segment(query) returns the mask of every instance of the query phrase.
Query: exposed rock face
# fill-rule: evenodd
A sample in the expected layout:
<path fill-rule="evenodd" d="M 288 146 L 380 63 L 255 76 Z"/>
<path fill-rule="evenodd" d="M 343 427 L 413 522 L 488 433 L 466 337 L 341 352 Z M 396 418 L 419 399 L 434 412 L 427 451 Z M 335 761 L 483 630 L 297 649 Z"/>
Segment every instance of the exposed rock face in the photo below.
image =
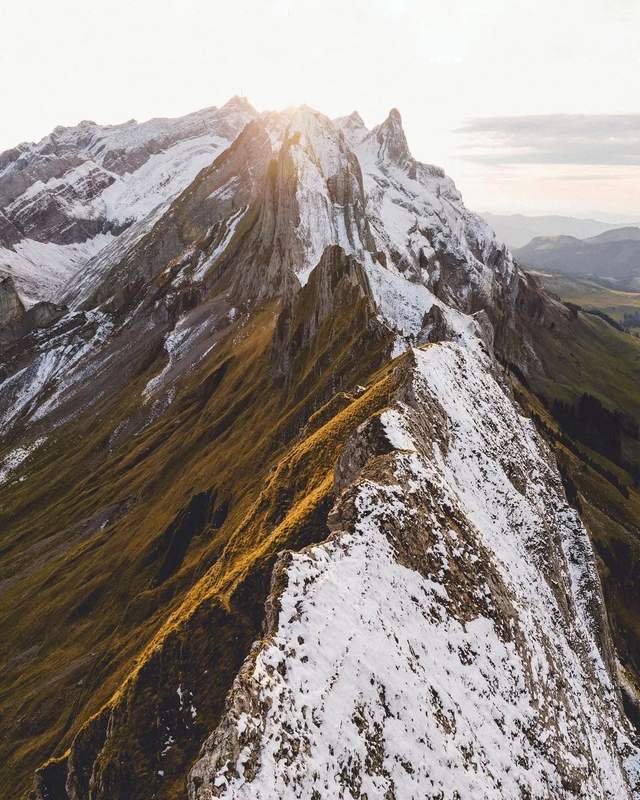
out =
<path fill-rule="evenodd" d="M 340 319 L 348 315 L 350 328 L 354 336 L 367 332 L 362 347 L 371 347 L 372 340 L 386 336 L 391 340 L 391 331 L 376 320 L 376 308 L 365 271 L 355 258 L 346 254 L 339 246 L 334 245 L 327 248 L 300 293 L 294 296 L 285 306 L 278 319 L 274 340 L 273 351 L 279 374 L 290 383 L 296 376 L 296 361 L 311 348 L 317 348 L 316 359 L 320 358 L 327 338 L 331 338 L 331 326 L 341 327 Z M 354 339 L 354 358 L 365 358 L 364 353 L 357 352 Z M 334 391 L 339 389 L 340 376 L 336 375 Z M 306 356 L 304 362 L 309 363 Z"/>
<path fill-rule="evenodd" d="M 19 296 L 11 277 L 7 277 L 0 280 L 0 343 L 6 346 L 27 335 L 34 330 L 48 328 L 62 318 L 68 309 L 64 306 L 58 305 L 44 301 L 37 303 L 26 310 Z"/>
<path fill-rule="evenodd" d="M 402 121 L 399 111 L 394 108 L 390 112 L 385 122 L 376 128 L 373 133 L 378 146 L 378 160 L 382 162 L 386 161 L 395 164 L 400 167 L 413 167 L 412 159 L 402 125 Z M 444 177 L 443 172 L 440 177 Z"/>
<path fill-rule="evenodd" d="M 62 318 L 67 310 L 66 306 L 56 304 L 44 301 L 42 301 L 29 308 L 25 315 L 28 330 L 48 328 Z"/>
<path fill-rule="evenodd" d="M 557 470 L 531 423 L 520 416 L 485 364 L 459 345 L 439 344 L 413 353 L 414 367 L 401 401 L 379 417 L 386 435 L 368 436 L 362 426 L 354 436 L 368 441 L 368 458 L 350 478 L 329 518 L 333 533 L 325 543 L 280 558 L 268 603 L 265 637 L 254 646 L 230 693 L 224 718 L 190 774 L 190 798 L 356 797 L 631 798 L 638 789 L 638 753 L 624 731 L 600 586 L 588 537 L 576 514 L 566 502 Z"/>
<path fill-rule="evenodd" d="M 21 320 L 25 312 L 24 306 L 16 290 L 14 282 L 11 277 L 7 277 L 0 280 L 0 328 L 6 326 L 13 325 Z"/>
<path fill-rule="evenodd" d="M 38 329 L 48 328 L 63 317 L 67 310 L 66 307 L 44 301 L 37 303 L 26 310 L 17 292 L 11 276 L 0 280 L 0 343 L 6 346 Z"/>
<path fill-rule="evenodd" d="M 90 265 L 86 273 L 77 277 L 67 289 L 67 295 L 72 304 L 90 308 L 103 304 L 116 313 L 126 312 L 148 293 L 149 283 L 163 272 L 171 278 L 171 288 L 178 290 L 185 285 L 207 281 L 209 270 L 217 256 L 222 256 L 226 246 L 231 245 L 235 229 L 261 192 L 271 154 L 268 136 L 260 122 L 253 122 L 245 127 L 234 143 L 203 171 L 171 206 L 148 233 L 137 240 L 124 254 L 124 258 L 97 265 L 95 272 Z"/>

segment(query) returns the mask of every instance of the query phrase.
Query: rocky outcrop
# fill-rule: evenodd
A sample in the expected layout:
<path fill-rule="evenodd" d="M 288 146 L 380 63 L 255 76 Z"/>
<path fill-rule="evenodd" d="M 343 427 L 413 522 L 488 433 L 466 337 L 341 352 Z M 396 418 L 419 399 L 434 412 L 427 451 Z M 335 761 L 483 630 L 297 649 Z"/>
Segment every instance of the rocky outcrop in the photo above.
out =
<path fill-rule="evenodd" d="M 0 280 L 0 343 L 6 345 L 38 329 L 48 328 L 59 320 L 66 312 L 66 307 L 43 301 L 26 309 L 19 296 L 11 276 Z"/>
<path fill-rule="evenodd" d="M 49 328 L 63 317 L 67 310 L 66 306 L 43 301 L 30 307 L 25 314 L 25 318 L 26 326 L 28 331 L 39 329 Z"/>
<path fill-rule="evenodd" d="M 64 245 L 83 241 L 100 233 L 107 233 L 114 225 L 102 215 L 96 215 L 93 206 L 96 199 L 116 180 L 113 175 L 92 162 L 82 162 L 65 173 L 63 179 L 36 184 L 11 203 L 5 206 L 4 213 L 25 238 Z"/>
<path fill-rule="evenodd" d="M 12 326 L 21 321 L 25 313 L 25 308 L 17 292 L 13 279 L 9 276 L 0 280 L 0 328 L 5 327 Z"/>
<path fill-rule="evenodd" d="M 372 134 L 378 146 L 377 156 L 380 161 L 386 161 L 401 167 L 413 167 L 413 161 L 404 132 L 400 112 L 394 107 L 384 122 L 373 130 Z"/>
<path fill-rule="evenodd" d="M 376 320 L 376 307 L 365 271 L 355 258 L 346 254 L 340 246 L 334 245 L 327 248 L 301 291 L 289 298 L 279 316 L 273 342 L 273 356 L 278 374 L 287 382 L 292 383 L 299 377 L 297 365 L 304 364 L 304 369 L 323 369 L 326 365 L 322 364 L 322 352 L 337 330 L 342 336 L 347 330 L 354 343 L 353 359 L 364 357 L 355 344 L 360 336 L 364 338 L 363 346 L 371 348 L 373 339 L 391 339 L 391 331 Z M 337 382 L 334 391 L 340 388 Z"/>

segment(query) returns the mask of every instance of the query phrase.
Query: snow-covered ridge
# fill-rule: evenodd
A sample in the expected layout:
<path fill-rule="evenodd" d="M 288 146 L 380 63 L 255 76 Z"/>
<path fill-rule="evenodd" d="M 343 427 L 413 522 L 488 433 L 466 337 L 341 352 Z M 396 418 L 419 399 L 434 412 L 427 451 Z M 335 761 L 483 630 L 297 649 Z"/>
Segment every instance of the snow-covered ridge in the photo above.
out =
<path fill-rule="evenodd" d="M 359 141 L 356 151 L 362 169 L 367 200 L 367 213 L 378 251 L 385 254 L 385 265 L 402 273 L 413 282 L 421 283 L 430 288 L 436 287 L 446 271 L 458 270 L 462 273 L 452 287 L 462 303 L 475 290 L 490 296 L 492 283 L 495 279 L 496 265 L 489 262 L 499 253 L 504 278 L 511 279 L 516 271 L 510 254 L 496 238 L 491 228 L 477 215 L 467 209 L 454 183 L 441 169 L 415 161 L 409 152 L 398 111 L 392 110 L 387 120 Z"/>
<path fill-rule="evenodd" d="M 399 114 L 394 108 L 383 123 L 368 131 L 357 112 L 334 121 L 307 107 L 259 114 L 242 98 L 235 98 L 220 109 L 210 108 L 176 120 L 152 120 L 140 125 L 133 121 L 117 126 L 100 126 L 88 121 L 73 128 L 59 128 L 36 145 L 25 145 L 0 157 L 0 274 L 12 274 L 27 305 L 39 299 L 59 299 L 68 285 L 89 261 L 99 261 L 103 271 L 106 258 L 122 249 L 106 247 L 127 227 L 144 223 L 148 231 L 180 191 L 234 139 L 251 119 L 259 118 L 269 133 L 275 159 L 285 148 L 293 162 L 297 181 L 294 260 L 299 281 L 304 284 L 327 245 L 338 244 L 363 262 L 382 263 L 386 269 L 433 291 L 445 276 L 462 306 L 473 292 L 491 295 L 497 260 L 506 278 L 515 272 L 510 256 L 481 219 L 467 210 L 453 182 L 439 168 L 417 162 L 410 154 Z"/>
<path fill-rule="evenodd" d="M 522 418 L 491 372 L 490 362 L 451 342 L 415 351 L 410 404 L 399 402 L 380 417 L 393 452 L 371 461 L 344 491 L 330 517 L 333 534 L 325 543 L 280 558 L 270 602 L 277 612 L 265 639 L 257 643 L 233 686 L 223 721 L 207 743 L 190 776 L 190 799 L 228 798 L 454 798 L 637 798 L 638 754 L 631 743 L 617 694 L 598 578 L 589 539 L 576 513 L 568 505 L 552 458 L 529 420 Z"/>
<path fill-rule="evenodd" d="M 220 109 L 212 108 L 177 119 L 158 119 L 139 124 L 133 120 L 117 126 L 102 126 L 86 121 L 73 128 L 59 128 L 39 143 L 23 146 L 0 156 L 0 275 L 12 274 L 27 305 L 41 299 L 58 299 L 69 280 L 128 226 L 146 219 L 149 229 L 167 204 L 228 146 L 256 113 L 247 102 L 235 97 Z"/>

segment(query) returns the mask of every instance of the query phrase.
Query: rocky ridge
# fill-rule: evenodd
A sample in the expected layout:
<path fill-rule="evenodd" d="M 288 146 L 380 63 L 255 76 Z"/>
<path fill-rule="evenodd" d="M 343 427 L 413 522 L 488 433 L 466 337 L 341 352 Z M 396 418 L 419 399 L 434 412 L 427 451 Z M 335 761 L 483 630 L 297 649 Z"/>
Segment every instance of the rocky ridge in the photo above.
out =
<path fill-rule="evenodd" d="M 542 303 L 540 290 L 514 266 L 510 255 L 480 218 L 466 210 L 452 181 L 437 168 L 420 164 L 410 156 L 397 110 L 371 132 L 362 131 L 353 147 L 338 123 L 306 107 L 276 114 L 263 114 L 246 126 L 242 132 L 148 228 L 133 226 L 68 282 L 62 299 L 74 313 L 91 311 L 91 326 L 96 315 L 105 315 L 118 338 L 129 341 L 142 326 L 150 342 L 165 337 L 168 357 L 177 337 L 170 331 L 179 325 L 181 352 L 197 348 L 215 321 L 190 311 L 212 297 L 225 298 L 227 314 L 247 310 L 275 298 L 297 295 L 328 245 L 336 244 L 362 264 L 382 318 L 397 334 L 397 353 L 409 342 L 429 339 L 431 324 L 427 316 L 436 305 L 446 317 L 449 330 L 462 338 L 476 325 L 464 316 L 482 311 L 495 329 L 495 345 L 501 356 L 536 366 L 536 358 L 527 333 L 528 320 L 538 314 L 561 323 L 569 318 L 566 308 L 548 298 Z M 47 381 L 63 382 L 68 395 L 70 385 L 83 380 L 79 363 L 60 374 L 60 364 L 47 356 L 46 341 L 13 391 L 30 398 L 35 370 Z M 155 389 L 167 388 L 158 380 Z"/>
<path fill-rule="evenodd" d="M 0 154 L 0 274 L 11 274 L 27 301 L 59 299 L 62 286 L 89 261 L 135 223 L 143 223 L 147 230 L 162 208 L 193 180 L 197 173 L 231 142 L 256 112 L 243 98 L 234 98 L 221 108 L 211 108 L 176 119 L 156 119 L 140 124 L 133 120 L 120 125 L 102 126 L 87 120 L 72 128 L 59 127 L 37 144 L 24 144 Z"/>

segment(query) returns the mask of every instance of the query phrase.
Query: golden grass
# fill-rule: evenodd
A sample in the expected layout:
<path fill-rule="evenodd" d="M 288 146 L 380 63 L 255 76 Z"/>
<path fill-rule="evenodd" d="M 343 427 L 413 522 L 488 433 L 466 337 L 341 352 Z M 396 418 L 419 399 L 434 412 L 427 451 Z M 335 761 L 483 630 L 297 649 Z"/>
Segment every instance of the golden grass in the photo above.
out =
<path fill-rule="evenodd" d="M 4 588 L 0 610 L 0 637 L 12 647 L 5 655 L 0 689 L 5 737 L 0 745 L 0 794 L 18 796 L 28 789 L 34 769 L 52 757 L 64 756 L 77 732 L 111 710 L 140 707 L 141 673 L 206 607 L 237 615 L 234 597 L 252 575 L 267 568 L 281 548 L 302 546 L 325 532 L 317 527 L 332 502 L 334 462 L 348 436 L 364 419 L 389 402 L 396 380 L 390 367 L 375 375 L 368 390 L 355 400 L 346 391 L 339 404 L 331 404 L 336 363 L 353 383 L 367 383 L 382 354 L 374 349 L 353 358 L 360 343 L 348 316 L 320 333 L 320 347 L 299 356 L 296 383 L 286 389 L 275 384 L 270 350 L 277 307 L 271 305 L 227 337 L 189 376 L 166 414 L 110 453 L 106 446 L 116 425 L 136 412 L 145 382 L 162 367 L 155 362 L 123 392 L 62 427 L 55 439 L 34 454 L 26 480 L 0 491 L 4 519 L 2 544 Z M 197 493 L 210 490 L 230 505 L 224 525 L 194 538 L 178 571 L 158 587 L 152 580 L 157 571 L 156 543 L 177 512 Z M 101 758 L 121 758 L 139 747 L 121 727 Z M 222 653 L 214 707 L 218 708 L 237 664 Z M 230 645 L 238 657 L 251 640 L 251 630 L 240 618 L 221 632 L 220 642 L 242 630 L 247 643 Z M 320 426 L 303 435 L 303 425 L 327 398 Z M 207 380 L 227 362 L 224 378 L 210 396 L 204 390 Z M 216 720 L 203 714 L 203 731 Z"/>

